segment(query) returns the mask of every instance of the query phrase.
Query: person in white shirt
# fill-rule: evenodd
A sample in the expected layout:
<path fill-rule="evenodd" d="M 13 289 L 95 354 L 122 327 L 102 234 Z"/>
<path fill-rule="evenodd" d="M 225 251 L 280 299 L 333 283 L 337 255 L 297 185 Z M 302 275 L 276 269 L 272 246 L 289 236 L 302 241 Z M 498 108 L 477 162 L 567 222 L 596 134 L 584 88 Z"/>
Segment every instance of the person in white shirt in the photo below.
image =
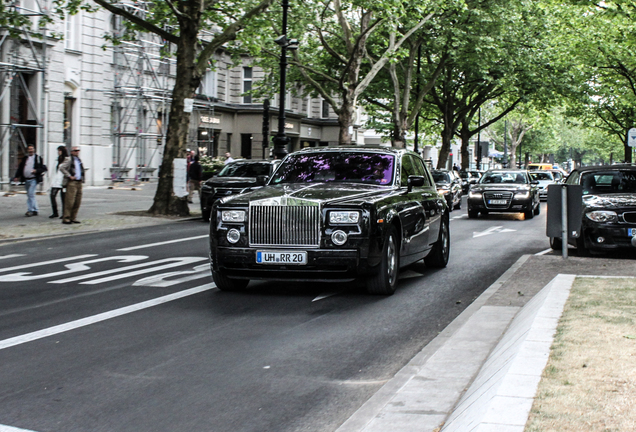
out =
<path fill-rule="evenodd" d="M 20 181 L 24 182 L 27 195 L 27 211 L 24 215 L 28 217 L 38 215 L 39 208 L 36 199 L 36 185 L 42 181 L 42 174 L 46 171 L 46 167 L 43 163 L 41 157 L 36 154 L 34 145 L 30 144 L 27 147 L 27 153 L 20 163 L 14 177 L 14 181 Z"/>
<path fill-rule="evenodd" d="M 57 202 L 57 194 L 60 193 L 62 206 L 62 214 L 63 214 L 65 194 L 63 184 L 64 174 L 59 170 L 60 165 L 69 155 L 67 148 L 63 145 L 57 147 L 58 159 L 56 169 L 53 173 L 51 183 L 50 200 L 53 213 L 48 218 L 54 218 L 59 217 Z"/>
<path fill-rule="evenodd" d="M 225 154 L 226 160 L 225 158 L 224 164 L 227 164 L 234 161 L 235 160 L 231 157 L 231 153 L 230 152 L 226 152 Z"/>

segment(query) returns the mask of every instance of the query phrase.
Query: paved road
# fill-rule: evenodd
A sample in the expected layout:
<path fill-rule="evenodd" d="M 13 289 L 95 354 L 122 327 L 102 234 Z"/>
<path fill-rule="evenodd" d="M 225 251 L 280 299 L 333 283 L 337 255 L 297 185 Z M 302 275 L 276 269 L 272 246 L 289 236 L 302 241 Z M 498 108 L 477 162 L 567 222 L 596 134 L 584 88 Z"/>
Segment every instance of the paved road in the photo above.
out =
<path fill-rule="evenodd" d="M 343 422 L 523 254 L 539 253 L 547 248 L 544 214 L 527 222 L 515 214 L 468 220 L 464 210 L 451 212 L 452 251 L 449 266 L 443 270 L 430 270 L 418 263 L 403 271 L 397 293 L 390 297 L 366 296 L 355 284 L 331 285 L 252 283 L 247 293 L 226 293 L 215 290 L 208 277 L 206 226 L 196 221 L 0 246 L 0 399 L 0 424 L 35 431 L 322 431 L 334 430 Z"/>

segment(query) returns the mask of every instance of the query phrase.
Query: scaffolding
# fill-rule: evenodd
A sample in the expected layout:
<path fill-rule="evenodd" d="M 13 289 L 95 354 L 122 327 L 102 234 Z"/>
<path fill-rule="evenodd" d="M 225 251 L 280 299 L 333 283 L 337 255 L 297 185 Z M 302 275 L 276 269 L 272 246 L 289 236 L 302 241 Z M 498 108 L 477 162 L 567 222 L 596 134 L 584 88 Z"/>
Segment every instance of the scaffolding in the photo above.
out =
<path fill-rule="evenodd" d="M 137 180 L 149 178 L 156 168 L 152 166 L 156 155 L 165 144 L 170 99 L 170 87 L 175 60 L 169 57 L 170 43 L 153 34 L 136 32 L 130 37 L 123 38 L 125 30 L 121 17 L 113 15 L 114 36 L 122 41 L 113 46 L 114 66 L 114 88 L 112 92 L 112 135 L 113 145 L 111 178 L 114 182 L 129 178 Z M 148 15 L 149 2 L 141 1 L 122 1 L 116 5 L 143 19 Z"/>
<path fill-rule="evenodd" d="M 7 14 L 16 14 L 27 18 L 19 28 L 0 28 L 0 188 L 5 189 L 10 183 L 19 160 L 26 152 L 27 145 L 31 144 L 35 145 L 38 153 L 46 159 L 46 91 L 47 37 L 45 28 L 38 28 L 39 20 L 48 13 L 47 0 L 12 0 L 5 7 Z M 33 29 L 38 29 L 37 34 Z"/>

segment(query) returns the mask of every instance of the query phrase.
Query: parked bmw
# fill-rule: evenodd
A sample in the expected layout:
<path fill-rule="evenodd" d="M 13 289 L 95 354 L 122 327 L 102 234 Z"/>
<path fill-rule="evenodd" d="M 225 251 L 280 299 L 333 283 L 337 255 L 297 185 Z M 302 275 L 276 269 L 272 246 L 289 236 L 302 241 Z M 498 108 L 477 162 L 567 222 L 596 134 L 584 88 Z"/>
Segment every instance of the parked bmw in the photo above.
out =
<path fill-rule="evenodd" d="M 571 242 L 577 247 L 579 256 L 589 256 L 591 251 L 596 252 L 604 252 L 622 249 L 632 249 L 636 247 L 636 164 L 621 164 L 609 166 L 595 166 L 578 168 L 572 171 L 566 180 L 566 184 L 582 185 L 582 221 L 580 237 Z M 550 243 L 553 249 L 560 250 L 562 244 L 560 238 L 551 238 Z"/>
<path fill-rule="evenodd" d="M 368 293 L 390 295 L 396 290 L 399 268 L 423 259 L 431 267 L 446 267 L 450 251 L 449 210 L 443 197 L 438 193 L 431 174 L 420 156 L 410 151 L 387 148 L 339 147 L 306 149 L 287 155 L 265 187 L 248 193 L 222 198 L 213 205 L 210 226 L 210 255 L 213 280 L 219 289 L 229 291 L 243 290 L 252 279 L 269 280 L 341 282 L 364 278 Z"/>
<path fill-rule="evenodd" d="M 537 181 L 531 180 L 527 170 L 488 170 L 481 178 L 479 182 L 471 187 L 467 200 L 468 218 L 476 218 L 479 213 L 486 215 L 491 212 L 524 213 L 526 219 L 530 219 L 540 213 L 540 204 Z"/>
<path fill-rule="evenodd" d="M 228 164 L 215 176 L 205 181 L 201 187 L 201 207 L 203 220 L 209 221 L 211 209 L 214 202 L 218 199 L 229 195 L 246 192 L 254 188 L 263 186 L 268 180 L 280 162 L 280 160 L 238 160 Z"/>

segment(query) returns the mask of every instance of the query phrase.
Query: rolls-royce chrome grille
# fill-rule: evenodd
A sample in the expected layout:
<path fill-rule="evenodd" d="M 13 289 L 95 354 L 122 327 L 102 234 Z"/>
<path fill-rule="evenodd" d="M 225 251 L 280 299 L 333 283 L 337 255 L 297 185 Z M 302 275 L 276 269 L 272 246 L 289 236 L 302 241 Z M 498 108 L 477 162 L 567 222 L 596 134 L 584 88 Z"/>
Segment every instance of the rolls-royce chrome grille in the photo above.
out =
<path fill-rule="evenodd" d="M 320 237 L 320 206 L 298 206 L 268 205 L 262 206 L 254 205 L 250 207 L 249 232 L 249 240 L 250 246 L 273 246 L 296 247 L 319 247 Z"/>

